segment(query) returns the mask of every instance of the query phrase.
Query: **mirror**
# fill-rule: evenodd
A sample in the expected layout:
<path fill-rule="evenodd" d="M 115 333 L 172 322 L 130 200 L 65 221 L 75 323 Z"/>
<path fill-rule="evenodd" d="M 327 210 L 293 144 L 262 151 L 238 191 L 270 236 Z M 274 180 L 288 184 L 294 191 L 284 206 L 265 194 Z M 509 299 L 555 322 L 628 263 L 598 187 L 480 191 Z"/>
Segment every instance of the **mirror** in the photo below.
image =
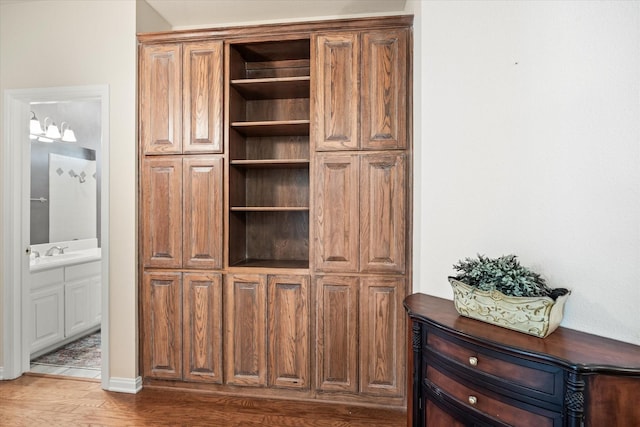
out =
<path fill-rule="evenodd" d="M 101 152 L 101 102 L 97 100 L 80 101 L 31 103 L 29 107 L 45 132 L 45 125 L 55 124 L 63 135 L 69 128 L 74 131 L 76 142 L 65 142 L 60 139 L 52 139 L 31 135 L 31 156 L 30 241 L 31 245 L 56 242 L 96 238 L 100 248 Z M 64 122 L 68 129 L 59 129 Z"/>

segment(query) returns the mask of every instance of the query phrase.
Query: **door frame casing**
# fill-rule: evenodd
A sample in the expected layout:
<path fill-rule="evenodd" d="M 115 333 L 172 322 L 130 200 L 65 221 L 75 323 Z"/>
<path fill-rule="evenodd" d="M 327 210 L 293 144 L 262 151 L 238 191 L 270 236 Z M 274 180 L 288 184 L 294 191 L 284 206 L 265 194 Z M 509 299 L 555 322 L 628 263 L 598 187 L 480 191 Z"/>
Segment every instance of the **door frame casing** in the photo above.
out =
<path fill-rule="evenodd" d="M 101 165 L 102 169 L 101 214 L 101 245 L 102 251 L 101 282 L 101 344 L 102 348 L 101 373 L 102 389 L 109 389 L 109 255 L 109 85 L 99 85 L 6 90 L 4 94 L 4 142 L 0 150 L 3 161 L 3 194 L 2 198 L 3 212 L 3 294 L 2 345 L 3 365 L 0 369 L 0 380 L 17 378 L 30 369 L 29 350 L 29 340 L 27 333 L 29 318 L 29 287 L 29 259 L 25 251 L 29 241 L 29 225 L 22 212 L 28 212 L 29 202 L 30 167 L 26 167 L 29 163 L 30 147 L 22 142 L 29 141 L 27 127 L 31 102 L 58 102 L 92 100 L 101 100 Z"/>

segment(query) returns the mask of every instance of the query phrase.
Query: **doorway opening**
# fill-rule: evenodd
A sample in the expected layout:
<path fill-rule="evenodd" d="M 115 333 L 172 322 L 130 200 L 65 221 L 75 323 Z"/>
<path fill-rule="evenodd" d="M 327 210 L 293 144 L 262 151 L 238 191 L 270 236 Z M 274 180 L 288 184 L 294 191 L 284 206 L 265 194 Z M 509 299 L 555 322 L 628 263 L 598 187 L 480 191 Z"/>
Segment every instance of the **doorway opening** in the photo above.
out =
<path fill-rule="evenodd" d="M 3 333 L 4 379 L 14 378 L 33 370 L 32 362 L 48 363 L 90 363 L 85 359 L 73 360 L 71 348 L 89 342 L 95 348 L 98 342 L 100 358 L 90 362 L 101 379 L 103 388 L 108 388 L 108 233 L 109 191 L 108 85 L 15 90 L 5 91 L 5 143 L 2 149 L 4 156 L 4 254 L 4 306 Z M 69 370 L 57 369 L 56 375 L 80 376 Z M 60 133 L 48 134 L 52 124 Z M 74 133 L 72 137 L 65 133 L 70 127 Z M 56 360 L 54 350 L 60 356 Z M 99 331 L 99 340 L 94 334 Z"/>

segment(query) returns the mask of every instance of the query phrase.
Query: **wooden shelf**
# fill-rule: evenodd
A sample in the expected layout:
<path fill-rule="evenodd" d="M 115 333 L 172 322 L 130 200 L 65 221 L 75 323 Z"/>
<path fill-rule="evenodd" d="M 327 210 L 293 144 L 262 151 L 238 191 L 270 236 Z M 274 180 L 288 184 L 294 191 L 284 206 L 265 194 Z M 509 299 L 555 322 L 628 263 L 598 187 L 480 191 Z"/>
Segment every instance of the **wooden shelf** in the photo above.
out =
<path fill-rule="evenodd" d="M 305 269 L 309 268 L 309 260 L 274 260 L 252 259 L 246 259 L 230 265 L 230 267 L 248 267 L 271 268 Z"/>
<path fill-rule="evenodd" d="M 270 159 L 268 160 L 233 160 L 229 162 L 233 166 L 244 168 L 257 168 L 255 169 L 264 168 L 303 169 L 309 167 L 309 159 Z"/>
<path fill-rule="evenodd" d="M 231 80 L 231 84 L 246 100 L 278 99 L 309 98 L 310 90 L 310 76 L 301 76 L 299 77 L 287 77 L 269 78 L 247 79 L 239 79 Z"/>
<path fill-rule="evenodd" d="M 240 133 L 246 136 L 302 136 L 309 135 L 310 120 L 282 120 L 280 121 L 265 121 L 243 122 L 233 122 L 231 126 Z"/>
<path fill-rule="evenodd" d="M 259 206 L 235 206 L 230 208 L 231 211 L 236 212 L 302 212 L 309 211 L 309 207 L 293 207 L 275 206 L 271 207 Z"/>

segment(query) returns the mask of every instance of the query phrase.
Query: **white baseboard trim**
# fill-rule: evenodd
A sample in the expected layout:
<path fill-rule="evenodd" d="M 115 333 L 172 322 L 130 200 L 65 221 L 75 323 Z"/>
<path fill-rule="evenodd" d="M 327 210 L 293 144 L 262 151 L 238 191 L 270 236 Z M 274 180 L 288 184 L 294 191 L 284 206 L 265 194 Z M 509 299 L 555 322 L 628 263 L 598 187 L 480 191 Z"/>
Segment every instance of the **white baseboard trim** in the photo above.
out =
<path fill-rule="evenodd" d="M 0 367 L 0 381 L 5 379 L 4 376 L 4 369 L 1 365 Z"/>
<path fill-rule="evenodd" d="M 127 378 L 123 378 L 111 377 L 109 381 L 108 391 L 125 393 L 136 394 L 142 390 L 142 379 L 139 375 L 136 379 Z"/>

